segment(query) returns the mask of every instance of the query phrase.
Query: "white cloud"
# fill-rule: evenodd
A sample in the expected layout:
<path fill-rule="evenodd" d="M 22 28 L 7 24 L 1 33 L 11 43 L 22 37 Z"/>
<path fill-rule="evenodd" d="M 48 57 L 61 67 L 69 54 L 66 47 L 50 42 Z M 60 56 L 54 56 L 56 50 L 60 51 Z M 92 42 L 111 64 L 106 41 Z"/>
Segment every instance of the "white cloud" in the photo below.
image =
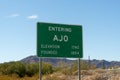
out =
<path fill-rule="evenodd" d="M 38 17 L 38 15 L 32 15 L 27 17 L 29 19 L 37 19 Z"/>
<path fill-rule="evenodd" d="M 18 14 L 13 14 L 9 16 L 7 16 L 12 18 L 17 17 L 21 15 Z"/>

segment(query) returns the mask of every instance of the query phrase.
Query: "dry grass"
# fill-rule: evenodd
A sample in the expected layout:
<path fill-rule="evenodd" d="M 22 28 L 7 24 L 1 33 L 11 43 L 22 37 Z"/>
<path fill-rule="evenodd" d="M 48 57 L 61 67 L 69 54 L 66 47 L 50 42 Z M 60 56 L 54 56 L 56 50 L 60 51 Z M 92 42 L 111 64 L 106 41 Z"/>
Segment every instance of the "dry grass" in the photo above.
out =
<path fill-rule="evenodd" d="M 81 71 L 81 80 L 120 80 L 120 70 L 108 70 L 98 69 L 96 70 L 85 70 Z M 60 72 L 55 72 L 55 73 L 47 75 L 44 75 L 42 80 L 78 80 L 78 78 L 77 74 L 75 75 L 66 75 Z M 19 78 L 17 75 L 13 74 L 15 75 L 8 76 L 4 75 L 0 75 L 0 80 L 39 80 L 39 74 L 34 75 L 33 77 L 29 77 L 25 76 L 24 78 Z M 77 72 L 78 71 L 74 72 L 77 73 Z"/>
<path fill-rule="evenodd" d="M 55 74 L 51 74 L 43 76 L 43 80 L 65 80 L 65 75 L 64 75 L 60 73 L 53 73 Z"/>
<path fill-rule="evenodd" d="M 20 78 L 16 75 L 15 74 L 10 76 L 4 75 L 0 75 L 0 80 L 38 80 L 39 77 L 38 74 L 34 75 L 33 77 L 29 77 L 25 76 L 24 78 Z"/>
<path fill-rule="evenodd" d="M 86 72 L 87 74 L 83 74 L 82 76 L 82 80 L 120 80 L 120 71 L 118 70 L 108 70 L 98 69 L 96 70 L 91 70 Z M 91 75 L 88 74 L 89 73 L 90 73 L 91 71 Z M 88 72 L 88 73 L 87 73 L 87 72 Z"/>

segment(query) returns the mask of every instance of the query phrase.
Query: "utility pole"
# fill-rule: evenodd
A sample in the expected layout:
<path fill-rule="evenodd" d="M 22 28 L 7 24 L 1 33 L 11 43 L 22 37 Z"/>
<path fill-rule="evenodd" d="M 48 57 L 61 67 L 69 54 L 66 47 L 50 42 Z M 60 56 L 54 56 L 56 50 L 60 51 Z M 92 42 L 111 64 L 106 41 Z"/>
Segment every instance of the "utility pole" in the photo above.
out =
<path fill-rule="evenodd" d="M 91 67 L 90 56 L 88 56 L 88 58 L 89 70 Z"/>
<path fill-rule="evenodd" d="M 105 63 L 103 59 L 102 61 L 103 65 L 103 69 L 105 69 Z"/>

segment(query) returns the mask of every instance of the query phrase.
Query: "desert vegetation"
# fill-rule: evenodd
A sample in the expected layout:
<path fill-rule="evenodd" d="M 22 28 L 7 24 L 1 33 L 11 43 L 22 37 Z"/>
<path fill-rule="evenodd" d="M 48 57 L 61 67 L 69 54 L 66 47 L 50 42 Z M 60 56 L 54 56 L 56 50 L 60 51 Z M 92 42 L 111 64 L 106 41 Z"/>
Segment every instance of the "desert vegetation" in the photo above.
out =
<path fill-rule="evenodd" d="M 7 62 L 9 63 L 4 63 L 0 64 L 0 80 L 38 80 L 39 78 L 39 63 L 26 64 L 21 62 Z M 75 61 L 71 64 L 68 64 L 64 62 L 59 62 L 58 65 L 54 66 L 49 63 L 45 63 L 45 61 L 42 65 L 42 71 L 43 77 L 42 75 L 42 80 L 78 80 L 78 66 L 77 61 Z M 89 66 L 88 63 L 81 61 L 81 80 L 120 80 L 120 70 L 116 68 L 117 69 L 105 69 L 101 68 L 97 69 L 94 65 Z"/>
<path fill-rule="evenodd" d="M 0 64 L 0 80 L 16 80 L 17 77 L 17 80 L 23 80 L 25 77 L 25 80 L 33 80 L 38 79 L 39 75 L 38 76 L 39 72 L 39 63 L 26 64 L 21 62 L 10 62 L 6 63 Z M 51 64 L 49 63 L 43 63 L 42 72 L 43 75 L 49 74 L 53 73 L 53 69 Z M 34 79 L 29 79 L 30 77 Z"/>

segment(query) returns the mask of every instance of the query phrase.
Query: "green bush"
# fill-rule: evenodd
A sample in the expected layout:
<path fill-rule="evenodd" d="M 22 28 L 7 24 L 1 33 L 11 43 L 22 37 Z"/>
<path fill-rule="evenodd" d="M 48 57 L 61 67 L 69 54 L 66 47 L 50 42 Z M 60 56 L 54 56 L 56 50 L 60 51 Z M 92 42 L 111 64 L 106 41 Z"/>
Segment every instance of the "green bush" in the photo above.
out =
<path fill-rule="evenodd" d="M 30 77 L 31 77 L 37 73 L 39 72 L 39 64 L 37 63 L 32 63 L 34 64 L 30 64 L 26 66 L 26 75 Z"/>
<path fill-rule="evenodd" d="M 44 75 L 45 74 L 49 74 L 53 73 L 53 68 L 51 64 L 49 63 L 43 63 L 42 66 L 42 74 Z"/>
<path fill-rule="evenodd" d="M 19 62 L 10 62 L 8 63 L 4 63 L 0 65 L 0 72 L 5 75 L 9 75 L 16 74 L 20 77 L 24 77 L 25 76 L 26 68 L 25 70 L 25 65 L 23 63 Z"/>
<path fill-rule="evenodd" d="M 26 69 L 25 64 L 24 64 L 20 62 L 16 62 L 15 65 L 15 73 L 20 77 L 24 77 L 26 73 Z"/>
<path fill-rule="evenodd" d="M 6 74 L 4 75 L 8 74 L 8 68 L 9 64 L 8 63 L 4 63 L 0 65 L 0 73 L 2 74 Z"/>
<path fill-rule="evenodd" d="M 0 74 L 9 75 L 16 74 L 20 77 L 24 77 L 26 75 L 30 77 L 31 77 L 37 73 L 39 72 L 39 63 L 28 64 L 28 65 L 21 62 L 10 62 L 6 63 L 0 64 Z M 53 68 L 51 64 L 49 63 L 43 63 L 42 66 L 42 74 L 48 74 L 53 73 Z"/>

